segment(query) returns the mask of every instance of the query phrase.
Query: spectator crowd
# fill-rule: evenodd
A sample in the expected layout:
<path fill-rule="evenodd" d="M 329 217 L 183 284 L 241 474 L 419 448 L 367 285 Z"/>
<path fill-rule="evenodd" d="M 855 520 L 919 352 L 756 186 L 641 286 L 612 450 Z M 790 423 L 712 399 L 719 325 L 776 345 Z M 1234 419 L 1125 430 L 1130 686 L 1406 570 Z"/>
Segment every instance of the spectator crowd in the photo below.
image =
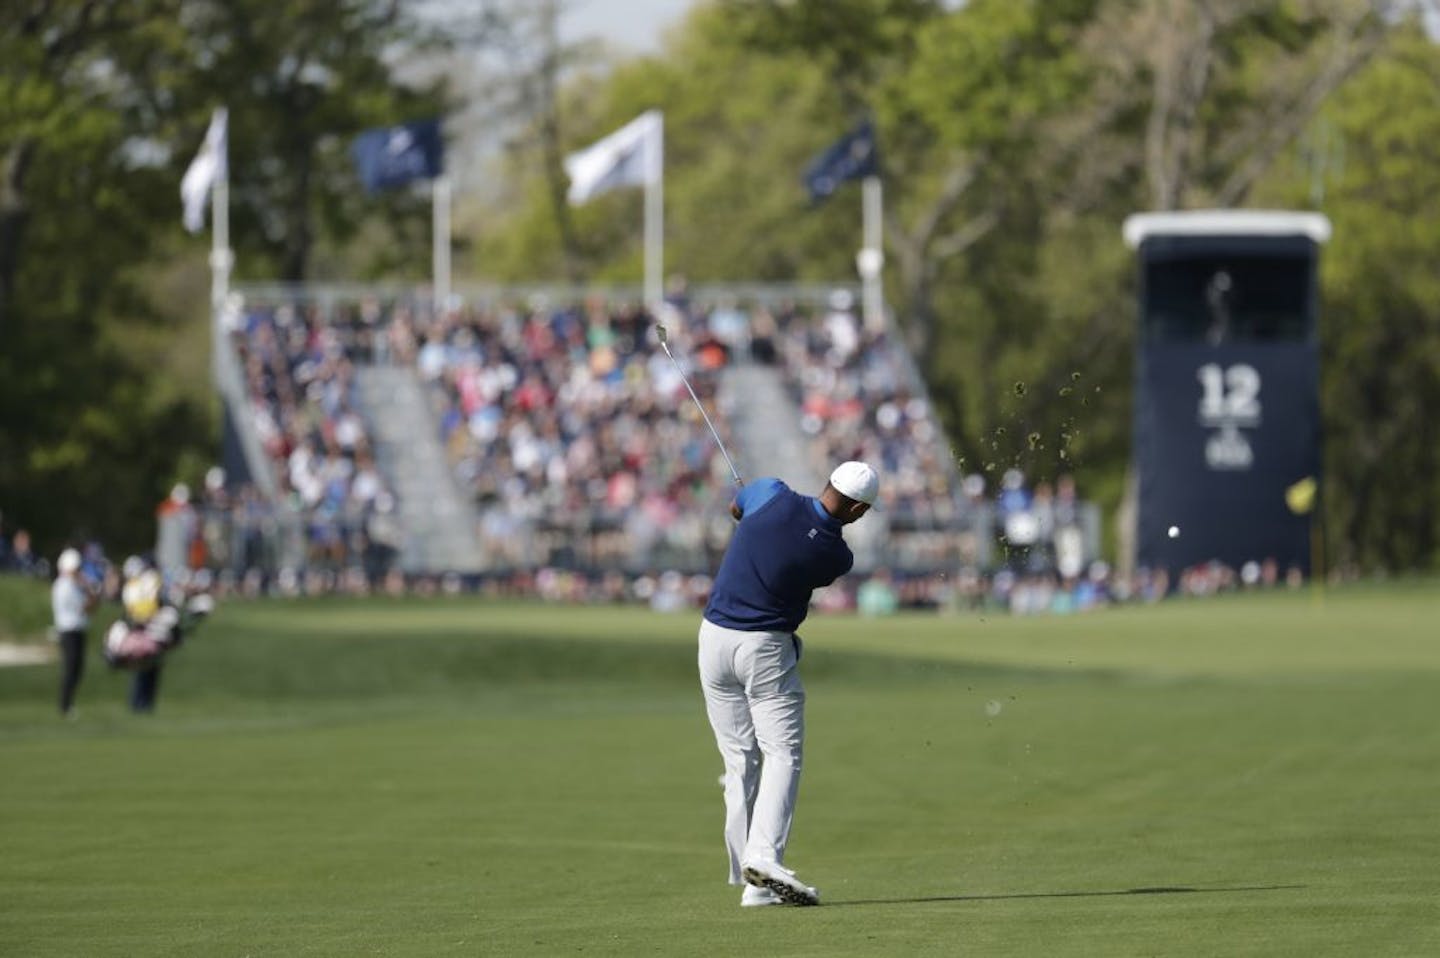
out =
<path fill-rule="evenodd" d="M 655 317 L 635 303 L 597 297 L 560 301 L 464 303 L 436 312 L 424 298 L 325 300 L 295 298 L 238 305 L 229 315 L 230 342 L 242 376 L 245 422 L 258 442 L 267 472 L 262 483 L 230 481 L 219 467 L 209 471 L 194 503 L 183 486 L 173 491 L 172 562 L 211 572 L 218 594 L 264 595 L 476 592 L 574 602 L 643 601 L 662 609 L 701 604 L 729 535 L 730 475 L 677 369 L 654 335 Z M 1080 499 L 1071 476 L 1035 482 L 1011 468 L 992 489 L 985 475 L 958 476 L 919 378 L 896 338 L 861 322 L 848 291 L 817 304 L 781 300 L 692 302 L 682 291 L 668 300 L 662 313 L 672 350 L 729 448 L 736 440 L 719 382 L 732 362 L 760 363 L 775 369 L 799 412 L 799 431 L 817 476 L 832 462 L 861 458 L 880 467 L 884 542 L 845 581 L 816 595 L 820 605 L 878 615 L 897 608 L 1004 608 L 1020 614 L 1076 611 L 1178 591 L 1201 594 L 1288 580 L 1269 563 L 1234 571 L 1211 565 L 1185 571 L 1174 584 L 1163 571 L 1119 581 L 1099 556 L 1099 510 Z M 379 465 L 356 391 L 357 366 L 380 362 L 413 368 L 428 392 L 436 428 L 458 483 L 474 501 L 486 572 L 419 573 L 400 567 L 402 533 L 396 498 Z M 0 570 L 48 575 L 22 528 L 0 538 Z"/>
<path fill-rule="evenodd" d="M 593 300 L 575 305 L 456 309 L 437 317 L 398 310 L 387 342 L 394 361 L 413 365 L 431 391 L 440 435 L 461 484 L 479 508 L 481 546 L 496 568 L 548 565 L 635 571 L 654 565 L 704 569 L 717 558 L 729 533 L 723 517 L 730 490 L 725 466 L 674 365 L 659 347 L 650 315 L 636 306 Z M 679 310 L 670 333 L 676 352 L 693 360 L 687 377 L 725 435 L 729 432 L 724 411 L 716 405 L 717 372 L 725 363 L 724 346 Z"/>
<path fill-rule="evenodd" d="M 264 569 L 285 571 L 288 578 L 316 568 L 332 573 L 360 564 L 373 580 L 387 571 L 388 557 L 395 552 L 394 499 L 376 464 L 367 427 L 355 398 L 355 363 L 369 360 L 378 305 L 369 299 L 354 309 L 333 310 L 312 304 L 241 310 L 232 321 L 230 339 L 242 371 L 247 415 L 269 468 L 273 495 L 263 496 L 255 484 L 229 485 L 220 469 L 210 471 L 202 504 L 205 521 L 202 540 L 211 552 L 224 552 L 219 568 L 242 575 Z"/>

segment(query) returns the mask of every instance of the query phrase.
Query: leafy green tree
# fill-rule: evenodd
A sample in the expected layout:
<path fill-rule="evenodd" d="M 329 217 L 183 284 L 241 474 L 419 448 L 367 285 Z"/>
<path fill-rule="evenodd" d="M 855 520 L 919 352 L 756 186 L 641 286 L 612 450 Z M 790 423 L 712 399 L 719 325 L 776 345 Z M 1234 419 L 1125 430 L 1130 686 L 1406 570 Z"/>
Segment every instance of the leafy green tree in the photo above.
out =
<path fill-rule="evenodd" d="M 1074 468 L 1081 432 L 1075 418 L 1089 412 L 1090 397 L 1079 397 L 1074 376 L 1094 346 L 1092 336 L 1054 335 L 1062 322 L 1077 327 L 1090 316 L 1077 313 L 1071 291 L 1051 298 L 1047 287 L 1073 279 L 1045 272 L 1064 255 L 1057 245 L 1083 228 L 1051 217 L 1084 138 L 1068 126 L 1087 95 L 1092 70 L 1078 41 L 1096 11 L 1091 1 L 1050 4 L 981 2 L 923 26 L 907 68 L 876 94 L 886 142 L 891 144 L 887 240 L 896 257 L 895 304 L 950 429 L 963 469 L 996 472 L 1015 464 L 1046 476 Z M 1093 316 L 1110 317 L 1114 310 L 1100 309 Z"/>
<path fill-rule="evenodd" d="M 116 547 L 139 548 L 153 541 L 153 507 L 176 478 L 196 479 L 216 448 L 213 401 L 206 387 L 206 284 L 175 282 L 176 275 L 198 272 L 199 243 L 180 234 L 178 184 L 215 105 L 229 105 L 234 238 L 242 276 L 303 279 L 326 244 L 340 263 L 352 255 L 342 244 L 377 210 L 395 223 L 428 225 L 424 203 L 402 194 L 373 201 L 359 194 L 348 155 L 350 138 L 365 126 L 437 114 L 442 104 L 438 82 L 414 88 L 399 81 L 396 56 L 428 48 L 431 39 L 392 2 L 221 3 L 202 0 L 24 0 L 0 7 L 0 501 L 9 519 L 29 525 L 47 550 L 74 534 L 97 534 Z M 390 240 L 373 266 L 381 270 L 423 259 L 429 244 L 423 231 L 411 245 Z"/>
<path fill-rule="evenodd" d="M 133 546 L 144 541 L 153 508 L 183 454 L 206 435 L 207 412 L 163 382 L 152 384 L 142 339 L 162 321 L 143 291 L 143 268 L 165 248 L 155 224 L 176 222 L 175 178 L 143 159 L 143 136 L 155 128 L 138 105 L 135 78 L 120 65 L 147 38 L 147 27 L 174 16 L 173 4 L 59 2 L 6 7 L 0 31 L 0 113 L 0 149 L 7 157 L 4 209 L 4 323 L 0 333 L 0 498 L 13 521 L 29 524 L 48 549 L 61 537 L 90 531 Z"/>
<path fill-rule="evenodd" d="M 108 63 L 105 46 L 120 39 L 139 22 L 162 13 L 166 6 L 147 3 L 126 4 L 113 0 L 35 0 L 6 5 L 0 13 L 0 333 L 13 318 L 15 289 L 25 253 L 26 232 L 35 216 L 32 179 L 55 154 L 86 150 L 115 137 L 119 120 L 107 107 L 105 73 Z"/>
<path fill-rule="evenodd" d="M 428 259 L 428 204 L 404 190 L 370 198 L 359 189 L 349 151 L 354 136 L 366 128 L 442 115 L 446 106 L 441 79 L 413 87 L 398 80 L 394 60 L 399 52 L 440 45 L 396 0 L 293 0 L 282 4 L 254 0 L 188 0 L 182 7 L 184 31 L 161 48 L 150 69 L 168 71 L 183 82 L 155 87 L 155 109 L 188 121 L 189 142 L 198 144 L 212 106 L 229 106 L 232 237 L 239 273 L 299 281 L 311 278 L 316 246 L 324 241 L 343 246 L 369 213 L 378 210 L 400 240 L 378 250 L 374 263 L 360 264 L 360 271 L 392 271 L 408 267 L 412 276 Z"/>
<path fill-rule="evenodd" d="M 582 147 L 650 108 L 664 109 L 666 127 L 666 270 L 696 281 L 746 279 L 831 279 L 853 273 L 854 242 L 836 244 L 833 237 L 858 235 L 859 208 L 834 201 L 811 211 L 800 177 L 810 159 L 844 130 L 851 118 L 819 67 L 800 58 L 751 52 L 738 43 L 726 12 L 718 6 L 694 10 L 663 56 L 624 63 L 602 78 L 582 73 L 561 97 L 558 118 L 565 153 Z M 566 274 L 560 229 L 544 164 L 535 150 L 516 150 L 501 175 L 517 184 L 511 204 L 483 235 L 476 262 L 487 275 L 518 281 Z M 574 277 L 588 281 L 637 282 L 641 274 L 642 200 L 639 190 L 619 190 L 566 212 L 573 224 Z"/>
<path fill-rule="evenodd" d="M 1434 411 L 1440 408 L 1440 235 L 1433 227 L 1440 212 L 1440 50 L 1416 26 L 1398 38 L 1391 54 L 1368 65 L 1322 115 L 1325 150 L 1320 156 L 1300 150 L 1285 188 L 1299 199 L 1313 181 L 1335 230 L 1322 258 L 1322 399 L 1325 429 L 1325 507 L 1331 552 L 1338 562 L 1370 569 L 1434 568 L 1440 561 L 1440 430 Z"/>
<path fill-rule="evenodd" d="M 802 53 L 820 69 L 827 82 L 839 92 L 848 110 L 868 108 L 874 88 L 913 53 L 919 29 L 943 15 L 944 5 L 936 0 L 835 0 L 792 2 L 785 0 L 719 0 L 735 41 L 746 50 L 789 57 Z"/>
<path fill-rule="evenodd" d="M 1423 344 L 1399 356 L 1397 342 L 1425 343 L 1423 259 L 1434 252 L 1388 222 L 1367 197 L 1392 195 L 1420 210 L 1433 183 L 1407 168 L 1402 185 L 1377 186 L 1367 173 L 1393 159 L 1387 123 L 1345 122 L 1323 111 L 1340 91 L 1349 117 L 1361 115 L 1350 91 L 1379 83 L 1371 74 L 1417 57 L 1390 44 L 1405 31 L 1402 0 L 1291 3 L 1278 0 L 1069 0 L 1053 3 L 976 0 L 960 5 L 882 0 L 729 0 L 695 10 L 657 56 L 577 78 L 559 93 L 558 129 L 566 150 L 580 147 L 650 107 L 667 111 L 667 266 L 696 279 L 796 279 L 850 276 L 859 225 L 853 186 L 817 209 L 808 209 L 796 179 L 808 160 L 862 114 L 878 124 L 886 190 L 887 291 L 945 418 L 961 469 L 996 472 L 1017 464 L 1038 478 L 1076 469 L 1087 492 L 1112 507 L 1123 502 L 1129 456 L 1133 367 L 1133 257 L 1119 237 L 1122 218 L 1138 210 L 1248 205 L 1304 205 L 1314 175 L 1286 161 L 1317 115 L 1344 132 L 1345 181 L 1326 182 L 1338 239 L 1326 253 L 1328 297 L 1375 318 L 1326 344 L 1326 370 L 1352 362 L 1361 378 L 1326 383 L 1331 516 L 1351 556 L 1371 564 L 1430 562 L 1435 491 L 1423 482 L 1407 497 L 1375 478 L 1375 456 L 1393 454 L 1411 476 L 1435 473 L 1420 451 L 1428 426 L 1416 415 L 1389 429 L 1372 407 L 1394 375 L 1417 411 L 1433 400 Z M 493 225 L 479 264 L 497 278 L 528 279 L 560 273 L 560 227 L 532 154 L 520 153 L 510 205 Z M 633 282 L 640 275 L 639 191 L 619 191 L 570 213 L 576 276 Z M 1340 204 L 1366 228 L 1342 242 Z M 1387 283 L 1390 262 L 1405 264 L 1407 283 Z M 1406 335 L 1395 334 L 1396 315 L 1415 316 Z M 1408 110 L 1427 111 L 1417 84 Z M 1369 232 L 1376 246 L 1354 246 Z"/>
<path fill-rule="evenodd" d="M 1334 91 L 1381 50 L 1408 3 L 1403 0 L 1347 0 L 1310 4 L 1247 0 L 1109 0 L 1085 41 L 1104 68 L 1091 107 L 1116 115 L 1114 150 L 1096 151 L 1092 156 L 1142 173 L 1145 187 L 1140 199 L 1148 210 L 1244 206 L 1257 182 L 1296 139 Z"/>
<path fill-rule="evenodd" d="M 1248 0 L 1108 0 L 1086 36 L 1086 48 L 1099 66 L 1088 110 L 1107 121 L 1096 128 L 1091 147 L 1082 156 L 1080 180 L 1103 182 L 1117 170 L 1135 183 L 1132 209 L 1164 210 L 1248 205 L 1255 188 L 1336 90 L 1382 50 L 1406 4 L 1403 0 L 1338 0 L 1320 5 Z M 1118 507 L 1118 553 L 1123 567 L 1133 554 L 1136 481 L 1130 471 Z"/>

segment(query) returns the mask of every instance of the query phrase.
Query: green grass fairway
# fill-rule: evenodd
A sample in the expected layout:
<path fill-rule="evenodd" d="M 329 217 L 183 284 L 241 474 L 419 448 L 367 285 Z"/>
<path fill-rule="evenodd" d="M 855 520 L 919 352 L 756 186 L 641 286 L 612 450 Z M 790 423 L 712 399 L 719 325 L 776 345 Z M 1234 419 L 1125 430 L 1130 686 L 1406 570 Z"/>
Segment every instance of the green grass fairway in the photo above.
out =
<path fill-rule="evenodd" d="M 0 954 L 8 958 L 566 955 L 1000 956 L 1440 956 L 1440 598 L 1432 584 L 1231 598 L 1051 619 L 909 616 L 878 620 L 817 616 L 804 630 L 809 733 L 805 775 L 788 861 L 824 894 L 822 908 L 742 910 L 726 880 L 718 761 L 694 675 L 696 616 L 454 600 L 229 604 L 170 662 L 156 717 L 135 719 L 123 710 L 126 676 L 106 671 L 93 646 L 76 722 L 54 716 L 55 666 L 0 668 Z M 8 590 L 9 616 L 45 594 Z"/>

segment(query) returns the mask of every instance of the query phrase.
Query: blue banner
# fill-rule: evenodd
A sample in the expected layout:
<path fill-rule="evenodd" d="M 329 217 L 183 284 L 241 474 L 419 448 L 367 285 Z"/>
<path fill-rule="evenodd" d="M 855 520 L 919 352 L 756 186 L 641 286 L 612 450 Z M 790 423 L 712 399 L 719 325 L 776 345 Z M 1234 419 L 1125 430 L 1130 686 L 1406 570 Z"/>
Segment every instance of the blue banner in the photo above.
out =
<path fill-rule="evenodd" d="M 845 181 L 879 174 L 878 150 L 872 124 L 867 119 L 820 154 L 807 169 L 803 178 L 812 202 L 818 202 L 828 197 Z"/>
<path fill-rule="evenodd" d="M 435 179 L 443 172 L 443 143 L 439 119 L 435 119 L 366 131 L 356 138 L 351 149 L 359 177 L 366 190 L 372 193 L 405 185 L 414 181 Z"/>

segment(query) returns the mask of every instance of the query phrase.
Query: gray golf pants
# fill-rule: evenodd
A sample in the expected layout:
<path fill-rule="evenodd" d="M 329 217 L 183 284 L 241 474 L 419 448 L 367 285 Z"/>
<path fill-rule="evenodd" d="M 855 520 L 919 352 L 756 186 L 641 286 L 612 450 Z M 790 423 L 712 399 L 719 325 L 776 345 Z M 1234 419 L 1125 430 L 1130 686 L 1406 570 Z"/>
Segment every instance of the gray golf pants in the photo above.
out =
<path fill-rule="evenodd" d="M 753 860 L 782 863 L 793 816 L 802 763 L 805 693 L 797 668 L 801 641 L 790 632 L 747 632 L 723 628 L 703 619 L 699 634 L 699 670 L 708 716 L 724 763 L 725 837 L 730 859 L 730 884 L 742 884 L 741 864 Z"/>

